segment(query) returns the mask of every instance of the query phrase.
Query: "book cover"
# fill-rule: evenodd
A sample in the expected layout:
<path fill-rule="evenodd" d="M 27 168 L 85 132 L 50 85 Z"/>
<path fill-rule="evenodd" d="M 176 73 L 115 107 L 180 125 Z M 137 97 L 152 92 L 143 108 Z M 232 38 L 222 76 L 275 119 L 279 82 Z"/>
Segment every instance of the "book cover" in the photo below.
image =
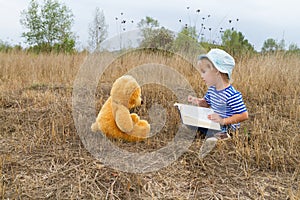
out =
<path fill-rule="evenodd" d="M 207 108 L 196 106 L 184 104 L 176 103 L 173 105 L 177 107 L 180 112 L 181 117 L 183 124 L 199 127 L 200 127 L 217 130 L 221 130 L 220 124 L 212 121 L 207 118 L 208 115 L 213 113 L 213 110 L 209 108 Z"/>

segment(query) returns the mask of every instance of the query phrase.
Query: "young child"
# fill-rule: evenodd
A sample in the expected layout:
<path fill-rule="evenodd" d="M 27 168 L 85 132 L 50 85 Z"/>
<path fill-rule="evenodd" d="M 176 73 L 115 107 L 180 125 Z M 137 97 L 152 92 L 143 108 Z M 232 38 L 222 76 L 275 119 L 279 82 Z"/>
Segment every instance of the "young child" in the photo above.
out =
<path fill-rule="evenodd" d="M 208 129 L 199 128 L 202 133 L 206 134 L 206 138 L 200 150 L 200 156 L 203 158 L 213 149 L 216 144 L 217 140 L 224 140 L 230 138 L 229 130 L 235 130 L 240 127 L 240 122 L 248 119 L 248 112 L 242 98 L 242 94 L 233 87 L 230 83 L 232 71 L 235 65 L 234 58 L 226 52 L 220 49 L 211 49 L 207 54 L 199 56 L 198 69 L 204 82 L 206 83 L 208 90 L 204 97 L 205 98 L 199 98 L 188 96 L 188 101 L 202 107 L 211 107 L 215 113 L 208 115 L 208 119 L 221 124 L 221 131 L 216 131 Z"/>

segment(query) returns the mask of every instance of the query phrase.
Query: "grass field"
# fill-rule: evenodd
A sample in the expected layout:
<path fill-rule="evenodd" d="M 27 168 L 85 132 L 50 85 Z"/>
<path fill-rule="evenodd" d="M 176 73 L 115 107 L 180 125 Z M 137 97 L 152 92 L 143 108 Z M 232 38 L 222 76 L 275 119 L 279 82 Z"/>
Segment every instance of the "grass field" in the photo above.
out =
<path fill-rule="evenodd" d="M 161 170 L 142 174 L 128 173 L 109 168 L 91 155 L 84 147 L 76 131 L 72 114 L 72 88 L 77 72 L 86 59 L 87 54 L 65 55 L 61 54 L 37 55 L 18 52 L 0 53 L 0 199 L 271 199 L 284 199 L 295 200 L 300 199 L 300 139 L 299 135 L 300 113 L 300 56 L 279 54 L 239 58 L 233 74 L 233 84 L 242 94 L 250 115 L 249 120 L 243 123 L 240 131 L 230 141 L 222 142 L 203 161 L 197 158 L 203 139 L 200 135 L 196 136 L 188 151 L 177 160 Z M 95 114 L 108 97 L 111 84 L 119 76 L 131 68 L 153 60 L 173 67 L 185 75 L 200 97 L 205 90 L 205 86 L 199 82 L 199 77 L 194 74 L 190 65 L 180 60 L 165 58 L 161 55 L 141 53 L 126 56 L 113 62 L 101 81 L 96 93 Z M 177 113 L 168 113 L 168 121 L 158 134 L 144 142 L 133 144 L 117 141 L 113 142 L 126 150 L 140 152 L 151 151 L 166 145 L 174 136 L 179 120 Z M 176 99 L 171 91 L 159 86 L 146 85 L 142 87 L 145 104 L 135 111 L 144 118 L 148 120 L 147 109 L 153 104 L 158 103 L 166 107 L 170 106 Z M 174 112 L 171 108 L 168 112 Z"/>

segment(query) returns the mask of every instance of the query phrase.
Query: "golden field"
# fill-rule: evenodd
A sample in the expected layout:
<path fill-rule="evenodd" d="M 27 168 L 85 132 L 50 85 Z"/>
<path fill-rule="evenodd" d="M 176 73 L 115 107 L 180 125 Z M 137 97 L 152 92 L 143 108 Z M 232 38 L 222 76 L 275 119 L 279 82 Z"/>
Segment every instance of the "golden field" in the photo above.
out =
<path fill-rule="evenodd" d="M 109 168 L 91 155 L 84 147 L 76 131 L 72 114 L 72 89 L 77 72 L 88 56 L 84 53 L 71 55 L 57 54 L 29 54 L 21 52 L 0 53 L 0 199 L 271 199 L 284 199 L 295 200 L 300 199 L 300 139 L 299 135 L 300 113 L 300 57 L 295 55 L 275 54 L 239 58 L 233 73 L 234 85 L 242 94 L 250 115 L 249 121 L 243 122 L 239 133 L 235 134 L 232 140 L 222 142 L 203 160 L 198 159 L 198 153 L 204 138 L 197 134 L 188 151 L 168 166 L 158 171 L 138 174 L 119 171 Z M 127 55 L 114 61 L 105 73 L 100 82 L 105 83 L 99 86 L 95 95 L 95 114 L 108 97 L 110 88 L 114 79 L 136 66 L 155 61 L 170 66 L 184 74 L 199 96 L 203 95 L 205 87 L 188 63 L 159 53 L 144 52 Z M 159 133 L 145 141 L 135 144 L 118 141 L 112 141 L 121 148 L 136 152 L 145 152 L 165 146 L 174 136 L 179 120 L 178 114 L 171 107 L 168 111 L 168 121 Z M 135 110 L 143 118 L 148 119 L 147 110 L 152 104 L 158 103 L 165 107 L 172 105 L 176 99 L 171 91 L 157 85 L 146 85 L 141 88 L 145 104 Z"/>

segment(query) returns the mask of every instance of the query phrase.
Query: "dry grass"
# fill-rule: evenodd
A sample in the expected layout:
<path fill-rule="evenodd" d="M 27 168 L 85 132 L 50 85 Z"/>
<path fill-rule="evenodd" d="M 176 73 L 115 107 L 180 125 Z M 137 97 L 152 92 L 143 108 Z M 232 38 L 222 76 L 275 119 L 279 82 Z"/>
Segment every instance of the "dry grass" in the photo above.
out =
<path fill-rule="evenodd" d="M 300 76 L 300 57 L 281 55 L 261 56 L 239 59 L 234 74 L 234 86 L 243 93 L 251 118 L 243 124 L 242 128 L 233 140 L 221 143 L 203 162 L 196 157 L 203 140 L 198 134 L 188 152 L 184 153 L 177 161 L 159 171 L 143 174 L 136 174 L 121 172 L 107 167 L 93 157 L 83 146 L 76 132 L 72 116 L 72 87 L 77 71 L 86 58 L 85 54 L 73 55 L 35 55 L 20 53 L 0 54 L 0 199 L 170 199 L 288 199 L 293 200 L 300 199 L 300 140 L 299 133 L 300 111 Z M 141 54 L 137 59 L 135 55 L 126 56 L 113 62 L 102 81 L 107 82 L 107 86 L 98 88 L 96 97 L 100 99 L 95 108 L 99 109 L 109 94 L 110 86 L 113 80 L 133 66 L 141 65 L 155 59 L 164 64 L 173 66 L 186 76 L 200 96 L 205 91 L 205 87 L 198 84 L 199 77 L 194 76 L 189 65 L 181 60 L 161 59 L 161 55 L 149 55 Z M 122 148 L 133 151 L 146 151 L 153 150 L 165 145 L 174 135 L 176 126 L 179 122 L 178 115 L 170 108 L 168 122 L 161 132 L 146 142 L 131 144 L 114 141 Z M 168 108 L 176 99 L 170 91 L 159 86 L 143 86 L 143 92 L 146 104 L 137 110 L 141 116 L 154 103 L 159 103 Z M 116 70 L 116 66 L 123 66 Z"/>

